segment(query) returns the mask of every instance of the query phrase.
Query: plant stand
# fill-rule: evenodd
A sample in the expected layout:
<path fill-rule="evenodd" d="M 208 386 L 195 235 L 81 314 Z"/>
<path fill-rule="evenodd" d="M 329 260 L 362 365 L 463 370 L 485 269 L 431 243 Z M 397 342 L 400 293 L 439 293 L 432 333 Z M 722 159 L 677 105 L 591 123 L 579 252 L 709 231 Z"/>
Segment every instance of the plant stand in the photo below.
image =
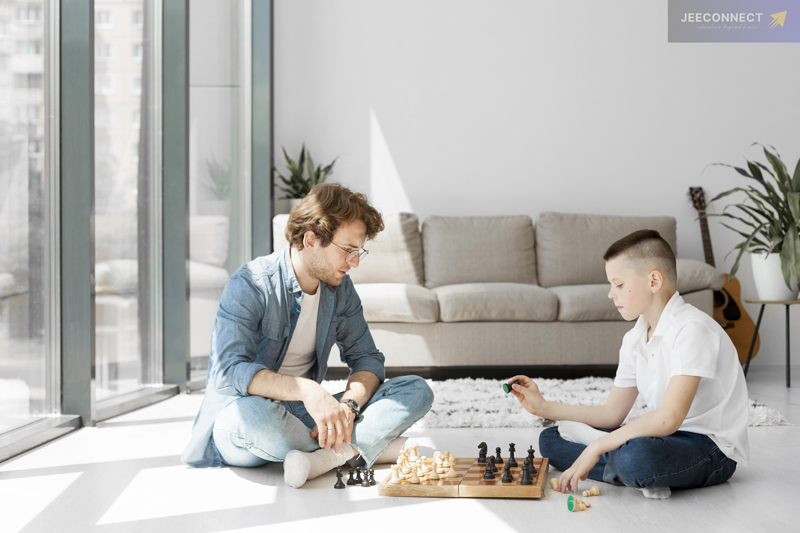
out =
<path fill-rule="evenodd" d="M 769 304 L 782 304 L 786 306 L 785 314 L 786 320 L 786 387 L 789 388 L 790 386 L 790 306 L 794 304 L 800 304 L 800 299 L 796 300 L 779 300 L 773 301 L 754 299 L 746 299 L 746 303 L 753 303 L 761 305 L 753 337 L 744 370 L 744 375 L 746 377 L 762 318 L 765 306 Z"/>

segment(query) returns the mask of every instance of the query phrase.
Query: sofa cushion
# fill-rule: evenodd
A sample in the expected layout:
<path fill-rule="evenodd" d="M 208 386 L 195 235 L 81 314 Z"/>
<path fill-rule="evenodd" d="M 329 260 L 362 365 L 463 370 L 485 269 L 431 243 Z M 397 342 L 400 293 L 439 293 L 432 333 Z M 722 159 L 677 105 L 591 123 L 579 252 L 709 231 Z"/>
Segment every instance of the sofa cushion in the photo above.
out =
<path fill-rule="evenodd" d="M 552 287 L 548 289 L 558 296 L 558 320 L 568 322 L 624 320 L 611 299 L 607 298 L 611 284 L 600 284 L 574 285 Z"/>
<path fill-rule="evenodd" d="M 366 322 L 424 323 L 436 323 L 439 318 L 439 309 L 437 297 L 433 292 L 419 285 L 396 283 L 361 283 L 354 286 L 361 300 Z"/>
<path fill-rule="evenodd" d="M 431 288 L 455 284 L 496 282 L 536 284 L 534 245 L 534 234 L 532 220 L 526 216 L 486 217 L 447 217 L 431 216 L 424 221 L 422 232 L 424 259 L 425 286 Z"/>
<path fill-rule="evenodd" d="M 407 213 L 383 215 L 385 229 L 373 241 L 369 241 L 364 245 L 370 253 L 358 267 L 350 270 L 351 279 L 355 283 L 399 283 L 423 285 L 423 263 L 422 242 L 419 230 L 419 221 L 415 214 Z M 273 217 L 273 249 L 277 251 L 286 246 L 285 230 L 289 215 L 284 214 Z"/>
<path fill-rule="evenodd" d="M 558 300 L 556 294 L 536 285 L 520 283 L 472 283 L 441 286 L 433 289 L 439 300 L 440 317 L 443 322 L 493 321 L 552 321 L 556 319 Z"/>
<path fill-rule="evenodd" d="M 686 259 L 677 259 L 677 290 L 681 293 L 687 293 L 705 289 L 720 290 L 724 284 L 724 274 L 709 264 L 698 261 Z"/>
<path fill-rule="evenodd" d="M 536 228 L 536 245 L 537 273 L 539 284 L 543 287 L 607 283 L 603 254 L 612 243 L 634 231 L 641 229 L 652 229 L 658 231 L 676 253 L 676 223 L 673 217 L 631 217 L 546 213 L 541 213 L 537 221 Z"/>
<path fill-rule="evenodd" d="M 126 259 L 122 260 L 113 260 L 98 262 L 95 267 L 96 293 L 136 294 L 138 289 L 138 261 L 133 259 Z M 223 268 L 190 260 L 189 265 L 189 285 L 192 292 L 203 290 L 212 290 L 221 292 L 230 277 L 229 273 Z"/>

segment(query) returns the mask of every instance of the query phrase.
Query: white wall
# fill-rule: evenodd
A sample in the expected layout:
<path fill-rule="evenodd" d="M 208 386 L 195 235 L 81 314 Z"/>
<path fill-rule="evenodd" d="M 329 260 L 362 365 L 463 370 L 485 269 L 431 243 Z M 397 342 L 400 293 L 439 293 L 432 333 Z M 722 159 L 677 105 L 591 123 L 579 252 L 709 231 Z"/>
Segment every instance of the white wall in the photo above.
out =
<path fill-rule="evenodd" d="M 546 211 L 625 215 L 668 215 L 677 218 L 679 257 L 704 260 L 699 225 L 687 194 L 689 186 L 703 186 L 707 200 L 726 188 L 747 184 L 733 170 L 705 166 L 713 162 L 743 163 L 743 156 L 757 158 L 760 152 L 749 144 L 756 141 L 774 145 L 792 170 L 800 156 L 799 44 L 667 44 L 667 2 L 503 0 L 412 0 L 375 2 L 368 0 L 281 0 L 275 7 L 275 163 L 282 167 L 281 145 L 295 155 L 304 141 L 320 164 L 341 155 L 331 179 L 367 193 L 383 211 L 413 210 L 422 219 L 430 215 L 471 215 L 536 214 Z M 762 350 L 754 364 L 784 364 L 784 308 L 769 306 L 762 325 Z M 729 268 L 734 258 L 722 259 L 738 240 L 714 220 L 710 228 L 718 268 Z M 794 308 L 792 345 L 796 363 L 800 361 L 800 306 Z M 744 297 L 756 297 L 749 265 L 745 261 L 739 273 Z M 747 309 L 755 321 L 758 308 L 748 304 Z"/>

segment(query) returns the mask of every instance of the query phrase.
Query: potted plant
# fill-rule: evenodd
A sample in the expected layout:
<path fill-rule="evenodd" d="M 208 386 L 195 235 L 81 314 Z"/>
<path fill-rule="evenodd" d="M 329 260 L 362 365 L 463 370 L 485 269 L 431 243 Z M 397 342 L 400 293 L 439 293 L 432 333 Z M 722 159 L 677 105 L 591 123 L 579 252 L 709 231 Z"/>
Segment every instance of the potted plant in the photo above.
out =
<path fill-rule="evenodd" d="M 740 250 L 730 272 L 731 279 L 738 269 L 741 258 L 745 252 L 750 252 L 754 279 L 759 298 L 763 300 L 789 300 L 797 298 L 800 273 L 800 160 L 791 176 L 774 147 L 753 143 L 763 147 L 764 154 L 773 169 L 760 162 L 747 160 L 747 169 L 721 163 L 713 164 L 733 168 L 741 175 L 757 182 L 764 190 L 759 189 L 751 185 L 746 188 L 737 187 L 718 194 L 709 204 L 735 193 L 744 193 L 745 197 L 741 202 L 728 205 L 719 214 L 707 214 L 704 216 L 718 216 L 736 220 L 746 227 L 737 229 L 725 223 L 721 224 L 740 235 L 744 240 L 733 248 Z M 771 179 L 766 179 L 764 173 L 768 174 Z"/>
<path fill-rule="evenodd" d="M 282 200 L 288 200 L 288 211 L 293 208 L 302 201 L 311 189 L 317 185 L 326 181 L 328 175 L 333 173 L 333 168 L 337 158 L 327 166 L 315 166 L 311 155 L 303 143 L 297 162 L 291 158 L 282 146 L 286 167 L 289 171 L 289 178 L 285 177 L 273 166 L 274 175 L 284 183 L 283 187 L 280 183 L 277 187 L 287 194 Z"/>

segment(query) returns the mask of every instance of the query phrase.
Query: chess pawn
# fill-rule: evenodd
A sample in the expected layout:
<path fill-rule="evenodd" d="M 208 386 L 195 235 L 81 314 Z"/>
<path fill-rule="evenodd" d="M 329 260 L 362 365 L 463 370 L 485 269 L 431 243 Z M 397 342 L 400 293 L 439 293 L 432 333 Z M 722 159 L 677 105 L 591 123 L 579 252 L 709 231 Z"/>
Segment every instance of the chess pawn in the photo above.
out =
<path fill-rule="evenodd" d="M 340 466 L 336 469 L 337 481 L 334 487 L 336 489 L 343 489 L 347 486 L 343 483 L 342 478 L 342 467 Z"/>
<path fill-rule="evenodd" d="M 568 510 L 571 512 L 585 511 L 590 505 L 573 496 L 569 496 L 568 501 Z"/>
<path fill-rule="evenodd" d="M 522 475 L 520 483 L 522 485 L 532 485 L 533 483 L 530 473 L 530 467 L 527 465 L 523 465 L 522 470 Z"/>
<path fill-rule="evenodd" d="M 456 463 L 456 459 L 454 455 L 450 455 L 448 461 L 449 465 L 454 468 L 455 468 Z"/>
<path fill-rule="evenodd" d="M 392 484 L 399 484 L 401 483 L 401 479 L 399 473 L 399 466 L 395 464 L 396 465 L 391 465 L 392 473 L 392 477 L 389 483 Z"/>
<path fill-rule="evenodd" d="M 553 490 L 557 490 L 558 486 L 558 479 L 556 478 L 552 478 L 549 483 Z"/>
<path fill-rule="evenodd" d="M 374 477 L 374 469 L 369 469 L 369 481 L 371 486 L 373 486 L 377 484 Z"/>
<path fill-rule="evenodd" d="M 448 472 L 447 473 L 445 477 L 450 478 L 456 478 L 458 477 L 458 473 L 456 472 L 455 465 L 451 464 Z"/>
<path fill-rule="evenodd" d="M 417 474 L 417 469 L 413 467 L 409 481 L 412 484 L 420 484 L 420 479 L 418 475 Z"/>
<path fill-rule="evenodd" d="M 582 493 L 583 497 L 595 496 L 599 495 L 599 488 L 595 485 L 594 485 L 588 490 L 584 490 Z"/>
<path fill-rule="evenodd" d="M 502 479 L 502 483 L 512 483 L 513 481 L 513 477 L 511 473 L 511 468 L 510 466 L 507 462 L 504 467 L 504 474 Z"/>
<path fill-rule="evenodd" d="M 349 485 L 357 485 L 356 481 L 354 477 L 355 473 L 355 469 L 353 468 L 349 468 L 349 478 L 346 484 Z"/>
<path fill-rule="evenodd" d="M 437 469 L 432 467 L 428 476 L 429 480 L 436 480 L 440 479 L 439 473 L 438 473 Z"/>
<path fill-rule="evenodd" d="M 501 464 L 504 462 L 501 456 L 501 448 L 496 446 L 495 462 L 496 465 Z"/>
<path fill-rule="evenodd" d="M 495 479 L 494 470 L 493 472 L 491 460 L 486 464 L 485 471 L 483 477 L 483 479 Z"/>

